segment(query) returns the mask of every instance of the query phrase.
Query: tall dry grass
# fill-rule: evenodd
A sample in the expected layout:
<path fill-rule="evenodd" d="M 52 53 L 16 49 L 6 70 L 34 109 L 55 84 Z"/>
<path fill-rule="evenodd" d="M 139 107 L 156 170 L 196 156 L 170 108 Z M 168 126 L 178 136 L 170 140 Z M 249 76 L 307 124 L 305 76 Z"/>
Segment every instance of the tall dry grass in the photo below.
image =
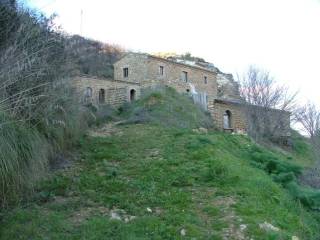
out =
<path fill-rule="evenodd" d="M 0 3 L 0 142 L 0 206 L 4 207 L 18 202 L 32 190 L 38 179 L 45 174 L 50 159 L 54 159 L 54 154 L 69 149 L 83 133 L 87 125 L 87 111 L 79 105 L 72 90 L 69 77 L 74 65 L 70 60 L 66 51 L 66 39 L 64 35 L 58 32 L 56 27 L 51 19 L 46 18 L 40 14 L 18 6 L 4 4 Z"/>

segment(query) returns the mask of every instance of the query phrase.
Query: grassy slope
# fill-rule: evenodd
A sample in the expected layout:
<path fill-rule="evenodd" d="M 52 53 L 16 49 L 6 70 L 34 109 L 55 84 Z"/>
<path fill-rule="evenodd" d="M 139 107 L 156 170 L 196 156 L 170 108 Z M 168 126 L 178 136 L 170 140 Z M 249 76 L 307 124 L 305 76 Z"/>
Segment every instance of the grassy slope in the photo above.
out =
<path fill-rule="evenodd" d="M 311 214 L 295 201 L 287 191 L 278 184 L 264 171 L 253 166 L 250 159 L 258 153 L 269 154 L 287 162 L 293 161 L 297 151 L 293 154 L 270 152 L 254 144 L 247 137 L 213 132 L 206 134 L 197 133 L 188 128 L 168 127 L 150 122 L 148 123 L 118 126 L 113 134 L 102 137 L 86 137 L 79 145 L 79 158 L 73 167 L 55 173 L 39 187 L 35 200 L 27 206 L 18 208 L 4 214 L 0 227 L 0 239 L 181 239 L 222 239 L 223 235 L 229 239 L 240 239 L 243 235 L 257 239 L 290 239 L 293 234 L 303 239 L 319 239 L 319 225 Z M 115 209 L 123 209 L 121 217 L 135 216 L 136 218 L 128 222 L 110 219 L 111 212 Z M 257 225 L 266 221 L 280 228 L 281 232 L 263 231 Z M 248 227 L 243 232 L 239 231 L 239 224 L 244 224 Z M 182 237 L 180 232 L 184 228 L 187 236 Z"/>

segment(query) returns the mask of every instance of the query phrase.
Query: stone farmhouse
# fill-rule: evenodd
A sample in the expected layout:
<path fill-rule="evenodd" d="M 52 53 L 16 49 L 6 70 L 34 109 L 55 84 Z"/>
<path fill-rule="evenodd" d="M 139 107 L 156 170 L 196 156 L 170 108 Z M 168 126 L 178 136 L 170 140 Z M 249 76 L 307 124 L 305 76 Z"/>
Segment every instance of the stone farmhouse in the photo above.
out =
<path fill-rule="evenodd" d="M 86 76 L 80 76 L 75 79 L 75 83 L 83 102 L 91 102 L 95 104 L 108 104 L 116 107 L 124 103 L 138 99 L 144 90 L 161 86 L 169 86 L 181 93 L 188 94 L 202 107 L 211 113 L 212 118 L 216 127 L 225 131 L 243 133 L 248 130 L 246 115 L 242 101 L 239 92 L 239 86 L 233 79 L 232 75 L 223 73 L 212 64 L 204 62 L 195 62 L 172 58 L 162 58 L 152 55 L 136 53 L 128 53 L 114 64 L 114 77 L 111 79 L 102 79 Z M 290 114 L 287 113 L 281 118 L 285 124 L 282 124 L 282 130 L 278 132 L 279 136 L 287 138 L 290 134 Z M 277 110 L 272 110 L 273 115 L 277 116 Z"/>

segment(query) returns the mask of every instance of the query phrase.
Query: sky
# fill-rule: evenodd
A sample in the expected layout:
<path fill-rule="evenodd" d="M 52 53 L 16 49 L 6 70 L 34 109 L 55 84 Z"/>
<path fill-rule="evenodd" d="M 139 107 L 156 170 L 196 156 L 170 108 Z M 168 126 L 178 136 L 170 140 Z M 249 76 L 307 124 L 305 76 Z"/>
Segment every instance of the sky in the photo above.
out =
<path fill-rule="evenodd" d="M 250 65 L 255 65 L 271 72 L 278 82 L 289 86 L 292 92 L 299 91 L 299 100 L 302 104 L 308 100 L 315 102 L 320 108 L 320 0 L 192 0 L 67 0 L 23 0 L 28 6 L 39 9 L 48 16 L 55 13 L 59 16 L 55 20 L 67 33 L 78 34 L 104 42 L 117 44 L 130 50 L 149 53 L 162 52 L 191 53 L 213 63 L 223 72 L 236 74 L 244 72 Z"/>

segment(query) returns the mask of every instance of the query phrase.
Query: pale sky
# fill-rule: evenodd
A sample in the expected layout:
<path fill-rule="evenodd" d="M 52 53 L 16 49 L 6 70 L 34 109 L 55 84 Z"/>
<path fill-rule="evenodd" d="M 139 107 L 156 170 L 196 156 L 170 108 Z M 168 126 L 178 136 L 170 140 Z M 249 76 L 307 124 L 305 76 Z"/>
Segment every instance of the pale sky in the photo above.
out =
<path fill-rule="evenodd" d="M 174 52 L 181 53 L 190 52 L 213 63 L 223 72 L 232 73 L 243 72 L 251 63 L 270 71 L 278 82 L 288 84 L 293 91 L 300 90 L 299 98 L 301 102 L 308 100 L 315 102 L 320 108 L 320 0 L 193 0 L 85 0 L 24 0 L 28 5 L 39 9 L 48 15 L 58 13 L 57 21 L 67 33 L 80 34 L 81 10 L 83 11 L 82 35 L 94 39 L 109 43 L 115 43 L 131 50 L 151 53 L 158 52 Z"/>

